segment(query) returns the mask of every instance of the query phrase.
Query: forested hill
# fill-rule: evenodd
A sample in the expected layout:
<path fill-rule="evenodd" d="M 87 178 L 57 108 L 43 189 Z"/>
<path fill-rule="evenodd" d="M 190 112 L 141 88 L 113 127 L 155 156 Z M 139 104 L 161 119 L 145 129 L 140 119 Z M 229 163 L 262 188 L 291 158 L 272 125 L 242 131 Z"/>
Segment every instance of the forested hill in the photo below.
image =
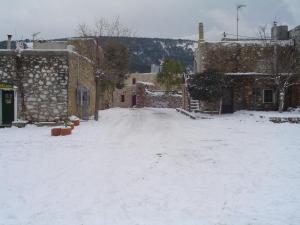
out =
<path fill-rule="evenodd" d="M 168 58 L 179 60 L 187 71 L 191 71 L 193 67 L 193 52 L 197 46 L 197 42 L 189 40 L 173 39 L 149 38 L 125 37 L 100 37 L 100 43 L 103 48 L 109 40 L 115 40 L 122 43 L 128 47 L 130 55 L 130 61 L 129 68 L 130 72 L 150 72 L 152 64 L 160 65 L 161 61 Z M 0 48 L 6 48 L 6 42 L 0 42 Z M 16 44 L 13 42 L 13 48 Z M 66 39 L 59 39 L 60 41 Z"/>
<path fill-rule="evenodd" d="M 165 59 L 170 58 L 178 60 L 182 63 L 183 67 L 188 70 L 192 70 L 193 66 L 193 55 L 194 51 L 197 46 L 197 42 L 189 40 L 171 39 L 149 38 L 129 38 L 119 37 L 114 39 L 122 43 L 128 47 L 130 54 L 130 61 L 129 70 L 132 72 L 150 72 L 151 64 L 160 65 L 161 61 Z M 107 37 L 101 37 L 100 42 L 103 48 L 107 42 L 112 39 Z"/>

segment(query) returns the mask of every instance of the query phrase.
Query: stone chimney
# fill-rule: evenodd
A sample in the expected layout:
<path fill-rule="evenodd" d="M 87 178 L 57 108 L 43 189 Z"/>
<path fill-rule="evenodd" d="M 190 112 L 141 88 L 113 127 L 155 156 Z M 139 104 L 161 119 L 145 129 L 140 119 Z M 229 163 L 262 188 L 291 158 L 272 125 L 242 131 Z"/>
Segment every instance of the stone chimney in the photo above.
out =
<path fill-rule="evenodd" d="M 6 35 L 8 36 L 7 43 L 7 49 L 11 49 L 11 45 L 12 35 Z"/>
<path fill-rule="evenodd" d="M 203 42 L 204 40 L 204 27 L 203 23 L 199 23 L 199 41 Z"/>

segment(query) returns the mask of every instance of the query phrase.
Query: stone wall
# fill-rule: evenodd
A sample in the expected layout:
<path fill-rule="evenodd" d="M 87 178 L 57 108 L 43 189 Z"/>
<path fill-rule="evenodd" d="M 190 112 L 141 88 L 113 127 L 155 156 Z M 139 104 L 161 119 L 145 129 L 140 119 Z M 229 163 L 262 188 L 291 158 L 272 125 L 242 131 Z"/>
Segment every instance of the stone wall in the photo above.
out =
<path fill-rule="evenodd" d="M 219 42 L 215 43 L 207 42 L 199 42 L 199 46 L 196 52 L 195 58 L 196 64 L 196 72 L 200 73 L 206 70 L 216 70 L 221 71 L 224 73 L 242 72 L 240 73 L 250 72 L 263 73 L 270 72 L 271 68 L 269 68 L 270 64 L 271 63 L 266 61 L 269 60 L 272 55 L 274 51 L 274 43 L 260 41 L 248 42 Z M 282 52 L 290 47 L 292 47 L 294 43 L 290 40 L 286 41 L 281 41 L 278 47 L 278 52 Z"/>
<path fill-rule="evenodd" d="M 64 118 L 68 116 L 68 76 L 69 72 L 68 57 L 68 53 L 65 51 L 54 51 L 50 52 L 42 51 L 24 51 L 20 53 L 17 53 L 13 51 L 0 51 L 0 82 L 10 83 L 18 88 L 19 99 L 18 101 L 19 105 L 18 108 L 19 116 L 29 121 L 52 121 L 56 117 Z"/>
<path fill-rule="evenodd" d="M 231 85 L 233 92 L 233 111 L 246 110 L 244 109 L 251 110 L 255 110 L 276 111 L 278 108 L 278 99 L 276 95 L 274 103 L 264 103 L 263 98 L 263 90 L 268 89 L 273 90 L 274 94 L 276 93 L 276 87 L 274 84 L 273 80 L 267 78 L 260 75 L 255 76 L 253 75 L 245 76 L 247 75 L 236 76 L 235 74 L 233 81 Z"/>
<path fill-rule="evenodd" d="M 158 91 L 154 91 L 154 86 L 147 86 L 143 84 L 139 83 L 140 84 L 137 84 L 136 94 L 137 100 L 137 107 L 140 108 L 146 107 L 155 108 L 182 108 L 183 106 L 183 99 L 182 95 L 176 94 L 167 94 L 164 92 Z"/>
<path fill-rule="evenodd" d="M 156 108 L 182 108 L 183 104 L 183 100 L 182 95 L 170 95 L 159 93 L 151 92 L 153 93 L 148 92 L 145 96 L 145 107 Z"/>
<path fill-rule="evenodd" d="M 128 108 L 132 107 L 133 106 L 132 103 L 133 103 L 132 100 L 133 96 L 136 95 L 136 87 L 135 85 L 133 86 L 127 86 L 121 89 L 116 89 L 113 93 L 113 107 Z M 122 100 L 122 96 L 124 96 L 124 102 L 120 101 Z"/>
<path fill-rule="evenodd" d="M 290 87 L 291 91 L 290 98 L 288 100 L 289 106 L 296 108 L 296 107 L 300 107 L 300 84 L 296 85 Z"/>

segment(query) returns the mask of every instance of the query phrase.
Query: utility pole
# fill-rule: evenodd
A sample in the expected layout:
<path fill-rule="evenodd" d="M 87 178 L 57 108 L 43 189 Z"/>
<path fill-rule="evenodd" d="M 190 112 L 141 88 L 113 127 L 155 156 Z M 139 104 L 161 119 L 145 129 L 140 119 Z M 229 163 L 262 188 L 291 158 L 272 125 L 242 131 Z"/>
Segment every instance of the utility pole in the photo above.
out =
<path fill-rule="evenodd" d="M 240 21 L 239 16 L 239 10 L 245 7 L 246 7 L 246 5 L 240 4 L 238 4 L 236 8 L 237 8 L 237 42 L 239 39 L 239 19 Z"/>
<path fill-rule="evenodd" d="M 96 59 L 94 64 L 95 80 L 96 86 L 95 107 L 94 116 L 94 120 L 97 121 L 99 120 L 98 109 L 99 111 L 99 97 L 100 93 L 99 86 L 100 80 L 103 76 L 104 74 L 102 70 L 100 70 L 100 65 L 99 48 L 99 37 L 96 37 Z"/>

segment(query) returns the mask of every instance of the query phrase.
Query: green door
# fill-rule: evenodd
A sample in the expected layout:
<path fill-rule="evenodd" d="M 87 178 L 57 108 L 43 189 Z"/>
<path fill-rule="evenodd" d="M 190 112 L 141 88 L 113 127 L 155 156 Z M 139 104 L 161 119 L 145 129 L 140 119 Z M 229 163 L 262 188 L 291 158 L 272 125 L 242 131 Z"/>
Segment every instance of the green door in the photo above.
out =
<path fill-rule="evenodd" d="M 14 92 L 12 91 L 2 91 L 2 120 L 4 125 L 8 125 L 12 123 L 14 120 Z"/>

